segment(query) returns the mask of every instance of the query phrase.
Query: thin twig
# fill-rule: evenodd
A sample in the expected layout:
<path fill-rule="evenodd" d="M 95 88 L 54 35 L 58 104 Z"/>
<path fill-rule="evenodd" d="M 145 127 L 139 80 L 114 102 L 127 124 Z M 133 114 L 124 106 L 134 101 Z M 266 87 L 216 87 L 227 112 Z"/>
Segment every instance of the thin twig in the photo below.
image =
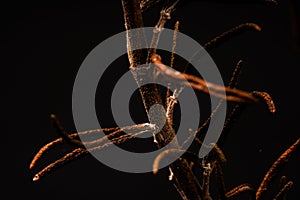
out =
<path fill-rule="evenodd" d="M 175 59 L 175 52 L 177 41 L 177 36 L 179 29 L 179 21 L 178 21 L 175 23 L 173 35 L 173 40 L 172 49 L 171 56 L 170 67 L 173 68 Z M 169 84 L 166 91 L 166 102 L 167 102 L 169 97 L 171 96 L 170 93 L 170 89 Z M 166 106 L 167 107 L 168 107 L 167 103 Z"/>
<path fill-rule="evenodd" d="M 203 191 L 203 195 L 204 195 L 203 199 L 208 200 L 212 200 L 211 195 L 210 197 L 209 187 L 210 181 L 210 177 L 212 170 L 211 163 L 205 163 L 205 160 L 202 160 L 202 166 L 204 170 L 203 173 L 203 186 L 202 184 Z"/>
<path fill-rule="evenodd" d="M 238 25 L 222 33 L 211 40 L 203 45 L 203 48 L 208 51 L 215 47 L 216 47 L 223 42 L 224 42 L 230 39 L 239 34 L 252 30 L 257 31 L 261 31 L 261 27 L 258 25 L 254 23 L 244 23 L 239 25 Z M 204 50 L 202 49 L 200 49 L 197 51 L 190 57 L 188 62 L 186 66 L 184 67 L 187 67 L 190 62 L 196 57 L 196 55 L 202 51 Z"/>
<path fill-rule="evenodd" d="M 265 175 L 256 193 L 256 199 L 259 200 L 263 196 L 264 192 L 268 190 L 268 187 L 269 185 L 278 173 L 280 169 L 284 168 L 283 167 L 291 158 L 297 151 L 299 147 L 300 143 L 300 137 L 299 140 L 298 138 L 294 144 L 293 144 L 282 154 L 280 156 L 273 164 L 266 174 Z"/>
<path fill-rule="evenodd" d="M 75 138 L 70 136 L 65 130 L 62 124 L 54 114 L 51 114 L 50 117 L 51 121 L 52 119 L 53 125 L 56 129 L 57 131 L 62 137 L 64 139 L 72 145 L 79 147 L 83 147 L 84 146 L 82 142 L 79 140 L 75 139 Z"/>
<path fill-rule="evenodd" d="M 190 140 L 196 136 L 196 137 L 200 136 L 201 132 L 207 128 L 211 120 L 216 114 L 219 110 L 220 106 L 222 105 L 224 100 L 222 98 L 218 103 L 216 107 L 213 110 L 210 115 L 198 129 L 186 139 L 182 145 L 183 146 L 185 146 Z M 238 83 L 240 74 L 241 72 L 242 60 L 239 60 L 236 65 L 230 80 L 228 84 L 228 87 L 232 88 L 236 87 L 237 83 Z"/>
<path fill-rule="evenodd" d="M 30 164 L 29 169 L 32 169 L 41 158 L 42 156 L 59 144 L 63 143 L 64 141 L 65 140 L 61 137 L 60 137 L 48 143 L 39 149 L 39 150 L 35 155 Z M 105 130 L 110 131 L 112 130 L 110 129 L 114 129 L 115 131 L 108 135 L 107 136 L 108 139 L 112 139 L 112 138 L 117 136 L 117 133 L 120 133 L 119 128 L 111 128 L 107 129 L 105 128 L 103 129 L 98 129 L 86 131 L 75 133 L 70 134 L 69 137 L 70 137 L 74 138 L 79 136 L 80 135 L 84 135 L 93 133 L 97 133 L 105 131 Z"/>
<path fill-rule="evenodd" d="M 219 44 L 237 35 L 238 34 L 240 34 L 250 30 L 261 31 L 261 27 L 258 25 L 254 23 L 243 23 L 228 30 L 214 38 L 210 41 L 203 45 L 203 46 L 206 50 L 210 50 L 211 48 L 215 47 Z"/>
<path fill-rule="evenodd" d="M 293 183 L 292 181 L 288 181 L 290 182 L 286 183 L 276 195 L 273 200 L 276 200 L 285 199 L 286 192 L 292 188 L 293 184 Z"/>
<path fill-rule="evenodd" d="M 152 131 L 150 130 L 154 130 L 155 126 L 148 123 L 143 124 L 134 125 L 130 126 L 126 126 L 121 128 L 107 128 L 91 130 L 75 133 L 69 134 L 68 137 L 73 139 L 78 137 L 88 135 L 93 133 L 108 132 L 112 132 L 107 135 L 99 139 L 91 141 L 92 142 L 83 142 L 84 147 L 90 147 L 90 148 L 97 145 L 101 145 L 102 143 L 115 138 L 117 137 L 125 131 L 137 131 L 141 129 Z M 34 157 L 31 162 L 29 168 L 32 169 L 36 164 L 39 159 L 46 153 L 53 148 L 58 144 L 61 144 L 64 140 L 66 138 L 61 137 L 56 139 L 42 147 Z"/>
<path fill-rule="evenodd" d="M 233 109 L 227 118 L 224 124 L 223 130 L 222 131 L 221 136 L 218 143 L 220 144 L 225 140 L 234 124 L 235 124 L 236 120 L 246 108 L 247 107 L 246 104 L 238 103 L 240 104 L 235 105 Z M 266 103 L 268 107 L 268 110 L 272 113 L 276 112 L 276 110 L 274 102 L 269 94 L 265 92 L 255 91 L 254 91 L 250 93 L 252 94 L 252 95 L 260 98 L 264 100 Z"/>
<path fill-rule="evenodd" d="M 171 56 L 170 67 L 173 68 L 175 59 L 175 52 L 177 41 L 177 35 L 179 31 L 179 21 L 176 21 L 174 28 L 173 36 L 172 49 Z"/>
<path fill-rule="evenodd" d="M 177 157 L 182 154 L 182 157 L 192 161 L 196 163 L 200 163 L 199 158 L 197 155 L 189 151 L 184 150 L 180 149 L 167 149 L 159 154 L 155 159 L 153 163 L 153 167 L 152 170 L 153 174 L 157 174 L 158 172 L 160 163 L 165 159 L 172 157 Z"/>
<path fill-rule="evenodd" d="M 257 102 L 257 100 L 254 96 L 247 92 L 233 88 L 220 86 L 221 85 L 214 84 L 204 80 L 198 77 L 177 71 L 166 66 L 161 62 L 161 57 L 157 54 L 153 54 L 151 60 L 159 70 L 161 74 L 178 81 L 180 81 L 181 84 L 192 87 L 192 88 L 214 96 L 219 98 L 229 100 L 227 101 L 244 102 Z M 221 93 L 226 91 L 227 95 Z"/>
<path fill-rule="evenodd" d="M 235 88 L 236 87 L 238 82 L 239 82 L 239 79 L 241 74 L 241 70 L 243 62 L 243 60 L 239 60 L 237 63 L 231 76 L 231 78 L 228 84 L 228 87 L 233 88 Z"/>
<path fill-rule="evenodd" d="M 219 148 L 217 144 L 213 144 L 207 145 L 203 144 L 203 143 L 200 139 L 196 137 L 195 139 L 195 143 L 196 142 L 200 145 L 205 147 L 206 148 L 212 149 L 212 151 L 216 154 L 218 159 L 223 163 L 225 163 L 227 160 L 225 155 L 221 149 L 222 148 Z"/>
<path fill-rule="evenodd" d="M 229 198 L 230 198 L 239 194 L 243 192 L 244 192 L 248 191 L 251 196 L 251 199 L 255 200 L 253 199 L 255 199 L 255 195 L 254 190 L 249 184 L 243 184 L 238 186 L 226 193 L 226 197 Z"/>
<path fill-rule="evenodd" d="M 140 5 L 141 11 L 143 12 L 147 10 L 155 5 L 156 5 L 162 0 L 141 0 Z"/>
<path fill-rule="evenodd" d="M 171 15 L 173 11 L 174 11 L 179 0 L 176 0 L 175 2 L 168 7 L 161 10 L 160 15 L 160 17 L 156 25 L 153 30 L 153 34 L 149 50 L 148 49 L 147 63 L 149 63 L 152 55 L 156 53 L 156 48 L 157 48 L 160 37 L 161 34 L 167 21 L 167 20 L 171 19 Z"/>
<path fill-rule="evenodd" d="M 226 197 L 226 192 L 224 179 L 223 172 L 222 168 L 219 162 L 218 161 L 214 161 L 214 167 L 217 180 L 217 185 L 219 193 L 220 200 L 224 200 L 228 199 Z"/>
<path fill-rule="evenodd" d="M 59 167 L 84 155 L 87 155 L 87 153 L 92 152 L 98 151 L 108 147 L 114 144 L 122 144 L 126 142 L 130 141 L 138 136 L 147 132 L 149 132 L 149 130 L 145 130 L 129 135 L 123 135 L 113 139 L 112 140 L 107 142 L 102 145 L 97 146 L 89 149 L 78 148 L 67 154 L 61 158 L 53 162 L 40 171 L 34 176 L 33 181 L 38 181 L 39 179 L 55 169 Z"/>
<path fill-rule="evenodd" d="M 238 118 L 242 113 L 245 110 L 246 106 L 245 104 L 238 103 L 240 104 L 235 105 L 234 107 L 226 119 L 223 127 L 222 132 L 218 141 L 218 143 L 220 146 L 227 137 L 231 129 L 235 123 Z"/>
<path fill-rule="evenodd" d="M 208 127 L 209 124 L 211 120 L 216 114 L 219 110 L 219 109 L 221 106 L 224 100 L 222 98 L 218 103 L 214 110 L 211 113 L 211 114 L 199 128 L 195 131 L 194 135 L 198 136 L 202 131 L 203 130 Z"/>
<path fill-rule="evenodd" d="M 72 152 L 67 154 L 61 158 L 52 163 L 39 172 L 34 176 L 33 181 L 37 181 L 46 174 L 63 165 L 66 163 L 71 161 L 84 155 L 88 153 L 88 151 L 84 149 L 80 148 L 78 148 L 72 151 Z"/>
<path fill-rule="evenodd" d="M 178 101 L 176 94 L 176 91 L 174 91 L 173 95 L 168 98 L 167 101 L 166 117 L 167 120 L 170 125 L 173 125 L 173 117 L 174 109 L 175 105 L 179 102 Z"/>
<path fill-rule="evenodd" d="M 113 132 L 108 135 L 92 141 L 83 143 L 86 148 L 91 148 L 101 144 L 102 143 L 107 141 L 107 139 L 112 139 L 112 140 L 117 137 L 116 136 L 120 135 L 121 132 L 133 134 L 133 133 L 143 131 L 153 132 L 156 130 L 156 126 L 153 124 L 145 123 L 141 123 L 143 124 L 139 124 L 130 126 L 123 127 Z"/>

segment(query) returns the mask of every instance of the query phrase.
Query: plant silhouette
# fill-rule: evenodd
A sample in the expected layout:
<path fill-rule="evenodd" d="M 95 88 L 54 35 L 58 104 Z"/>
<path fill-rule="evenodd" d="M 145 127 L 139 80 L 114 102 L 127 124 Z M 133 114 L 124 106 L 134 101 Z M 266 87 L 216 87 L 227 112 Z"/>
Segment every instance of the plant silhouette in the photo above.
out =
<path fill-rule="evenodd" d="M 155 85 L 147 85 L 143 86 L 138 82 L 145 76 L 134 69 L 144 63 L 153 63 L 157 71 L 157 75 L 170 80 L 175 80 L 180 83 L 182 87 L 190 87 L 199 93 L 209 94 L 219 99 L 219 104 L 212 111 L 207 119 L 194 131 L 190 131 L 191 136 L 181 144 L 175 143 L 172 148 L 165 150 L 153 160 L 153 173 L 157 174 L 161 162 L 171 156 L 182 153 L 181 157 L 168 166 L 170 173 L 169 180 L 177 190 L 182 199 L 187 200 L 229 199 L 237 196 L 244 192 L 248 194 L 250 199 L 263 199 L 273 185 L 275 179 L 285 164 L 292 158 L 299 148 L 300 138 L 285 151 L 271 166 L 263 178 L 258 188 L 254 188 L 249 183 L 242 184 L 230 190 L 226 188 L 222 167 L 227 159 L 222 150 L 222 146 L 229 134 L 231 129 L 235 124 L 236 120 L 249 105 L 255 105 L 259 103 L 264 103 L 271 114 L 276 112 L 275 104 L 269 94 L 263 91 L 245 91 L 237 88 L 243 61 L 238 61 L 232 74 L 231 79 L 225 87 L 209 82 L 193 74 L 189 74 L 188 66 L 178 66 L 176 52 L 176 34 L 180 29 L 179 21 L 174 25 L 173 48 L 170 57 L 170 66 L 174 67 L 172 72 L 168 69 L 156 47 L 159 42 L 159 35 L 174 12 L 188 4 L 189 0 L 170 0 L 166 1 L 154 0 L 122 0 L 122 6 L 126 30 L 143 27 L 143 13 L 157 7 L 161 8 L 158 20 L 154 28 L 151 49 L 131 51 L 130 46 L 138 46 L 144 38 L 127 37 L 129 67 L 137 83 L 146 113 L 150 122 L 149 108 L 154 104 L 164 104 L 166 111 L 166 116 L 158 116 L 158 118 L 166 118 L 166 122 L 162 129 L 155 137 L 156 145 L 159 149 L 169 143 L 171 139 L 176 138 L 176 132 L 174 126 L 174 118 L 179 93 L 173 92 L 168 88 L 162 91 Z M 50 118 L 55 129 L 61 136 L 43 146 L 37 153 L 32 160 L 29 167 L 33 169 L 38 161 L 49 151 L 62 143 L 70 143 L 75 149 L 48 165 L 34 175 L 33 181 L 38 181 L 44 176 L 69 162 L 88 154 L 92 151 L 100 151 L 113 145 L 117 145 L 131 142 L 140 135 L 155 131 L 155 127 L 148 122 L 122 127 L 112 127 L 73 133 L 67 132 L 55 114 L 51 114 Z M 225 101 L 235 104 L 227 118 L 222 131 L 220 140 L 215 144 L 203 144 L 203 137 L 212 118 L 218 115 L 219 107 Z M 253 22 L 240 24 L 222 33 L 203 45 L 207 52 L 217 47 L 227 40 L 232 39 L 237 35 L 249 31 L 261 31 L 261 27 Z M 274 194 L 274 199 L 285 199 L 293 183 L 282 176 L 277 194 Z M 107 137 L 87 142 L 81 142 L 78 136 L 92 134 L 105 131 Z M 199 159 L 197 155 L 200 147 L 213 149 L 204 159 Z M 270 0 L 250 0 L 242 3 L 263 3 L 276 5 L 276 1 Z M 182 148 L 189 139 L 193 139 L 192 148 L 183 152 Z M 226 1 L 222 3 L 240 3 L 240 1 Z M 211 192 L 211 188 L 217 188 L 216 194 Z M 225 90 L 226 96 L 219 92 Z M 216 179 L 212 185 L 211 179 Z"/>

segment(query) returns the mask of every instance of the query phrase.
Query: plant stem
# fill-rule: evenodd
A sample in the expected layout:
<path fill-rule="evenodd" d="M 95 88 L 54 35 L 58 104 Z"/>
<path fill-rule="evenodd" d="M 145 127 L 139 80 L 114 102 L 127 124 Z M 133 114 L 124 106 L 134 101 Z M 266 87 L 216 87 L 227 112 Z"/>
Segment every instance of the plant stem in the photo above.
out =
<path fill-rule="evenodd" d="M 145 63 L 147 54 L 144 55 L 142 50 L 138 50 L 133 52 L 131 51 L 131 47 L 139 47 L 145 40 L 142 33 L 137 37 L 133 37 L 129 34 L 127 38 L 128 56 L 130 64 L 130 68 L 133 75 L 139 87 L 139 90 L 150 122 L 155 124 L 155 120 L 165 119 L 165 116 L 156 115 L 156 119 L 150 119 L 149 110 L 152 105 L 157 104 L 162 105 L 162 100 L 156 85 L 148 85 L 150 84 L 144 86 L 140 85 L 139 80 L 144 77 L 149 75 L 146 71 L 141 72 L 141 70 L 134 70 L 139 64 L 143 64 L 143 60 Z M 188 163 L 185 159 L 180 158 L 169 166 L 174 174 L 173 182 L 179 193 L 184 200 L 198 200 L 202 199 L 202 190 Z M 124 14 L 125 26 L 127 31 L 134 28 L 139 28 L 143 27 L 143 21 L 140 6 L 139 0 L 122 0 L 122 5 Z M 157 134 L 160 137 L 156 137 L 157 141 L 158 148 L 159 148 L 165 145 L 172 139 L 175 137 L 175 131 L 169 123 L 166 123 L 161 132 Z M 176 141 L 173 145 L 177 149 L 177 145 Z"/>

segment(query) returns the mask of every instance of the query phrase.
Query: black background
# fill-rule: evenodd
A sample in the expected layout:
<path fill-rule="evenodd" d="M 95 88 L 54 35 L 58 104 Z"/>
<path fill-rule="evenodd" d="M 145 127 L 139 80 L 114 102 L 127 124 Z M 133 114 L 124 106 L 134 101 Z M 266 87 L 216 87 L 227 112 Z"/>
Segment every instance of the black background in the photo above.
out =
<path fill-rule="evenodd" d="M 87 2 L 75 3 L 27 3 L 1 5 L 2 33 L 2 82 L 3 118 L 1 123 L 4 128 L 2 142 L 4 146 L 2 153 L 3 157 L 1 162 L 3 178 L 2 195 L 7 193 L 11 199 L 20 194 L 22 198 L 43 199 L 139 199 L 181 199 L 167 178 L 168 170 L 162 170 L 156 177 L 152 173 L 142 174 L 128 174 L 111 169 L 97 161 L 91 156 L 87 156 L 63 167 L 45 177 L 38 182 L 32 182 L 33 175 L 44 166 L 70 150 L 68 146 L 61 146 L 38 164 L 31 172 L 28 168 L 30 161 L 41 146 L 58 137 L 51 125 L 49 118 L 50 113 L 56 113 L 68 130 L 75 131 L 72 119 L 71 102 L 72 86 L 76 73 L 84 59 L 91 50 L 105 39 L 125 29 L 121 1 L 106 3 L 96 3 Z M 268 6 L 257 4 L 225 4 L 194 1 L 176 11 L 166 26 L 171 29 L 176 21 L 180 20 L 180 31 L 197 40 L 200 44 L 204 44 L 218 34 L 234 26 L 244 22 L 255 22 L 262 26 L 262 32 L 248 32 L 228 41 L 210 52 L 227 82 L 235 64 L 240 58 L 245 60 L 243 72 L 239 88 L 250 91 L 254 90 L 267 91 L 272 95 L 278 110 L 275 115 L 269 114 L 263 104 L 249 107 L 239 119 L 224 147 L 228 161 L 224 168 L 226 187 L 230 189 L 242 183 L 249 183 L 257 188 L 265 173 L 278 156 L 299 137 L 299 112 L 298 85 L 299 75 L 296 70 L 300 65 L 299 54 L 292 39 L 289 4 L 285 1 L 280 1 L 278 6 Z M 288 199 L 296 199 L 300 197 L 299 154 L 281 172 L 294 182 L 294 188 L 289 192 Z M 159 16 L 159 9 L 156 8 L 144 14 L 145 26 L 154 26 Z M 272 187 L 275 192 L 278 188 L 279 179 L 276 179 Z M 128 67 L 125 63 L 123 67 Z"/>

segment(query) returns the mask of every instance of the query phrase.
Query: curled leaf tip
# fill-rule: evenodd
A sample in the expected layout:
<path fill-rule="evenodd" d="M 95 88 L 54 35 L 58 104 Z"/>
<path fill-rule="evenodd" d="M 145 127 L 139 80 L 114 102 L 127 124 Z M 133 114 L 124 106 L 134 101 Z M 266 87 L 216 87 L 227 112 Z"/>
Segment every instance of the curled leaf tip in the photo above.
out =
<path fill-rule="evenodd" d="M 257 25 L 259 24 L 253 23 L 245 23 L 245 25 L 252 28 L 257 31 L 261 31 L 262 30 L 261 26 Z"/>

